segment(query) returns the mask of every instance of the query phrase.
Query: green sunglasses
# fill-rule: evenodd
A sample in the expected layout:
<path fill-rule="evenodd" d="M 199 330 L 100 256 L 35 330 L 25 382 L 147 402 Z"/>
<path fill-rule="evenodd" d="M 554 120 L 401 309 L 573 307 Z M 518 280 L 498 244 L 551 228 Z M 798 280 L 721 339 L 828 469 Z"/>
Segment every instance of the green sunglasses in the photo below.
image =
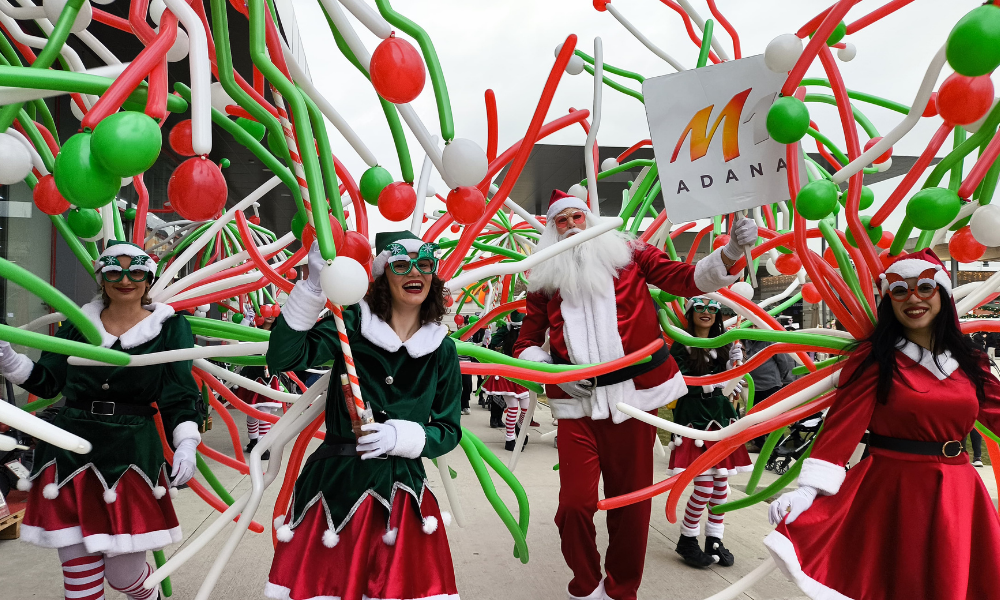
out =
<path fill-rule="evenodd" d="M 437 272 L 438 264 L 438 260 L 434 258 L 423 257 L 411 258 L 396 257 L 393 261 L 389 263 L 390 270 L 395 274 L 401 276 L 409 274 L 416 266 L 417 271 L 423 274 L 433 274 Z"/>
<path fill-rule="evenodd" d="M 721 309 L 721 305 L 717 302 L 713 300 L 706 300 L 702 298 L 697 298 L 692 301 L 691 307 L 694 312 L 701 313 L 717 314 Z"/>

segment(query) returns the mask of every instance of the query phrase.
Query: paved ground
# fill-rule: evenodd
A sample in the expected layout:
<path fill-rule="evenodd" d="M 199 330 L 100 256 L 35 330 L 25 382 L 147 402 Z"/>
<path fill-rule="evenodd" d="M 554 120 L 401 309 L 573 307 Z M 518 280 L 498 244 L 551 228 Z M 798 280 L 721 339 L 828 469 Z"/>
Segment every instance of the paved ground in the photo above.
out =
<path fill-rule="evenodd" d="M 531 559 L 525 566 L 512 556 L 513 541 L 485 498 L 464 455 L 456 454 L 449 460 L 459 476 L 456 481 L 467 521 L 464 529 L 453 523 L 448 529 L 460 594 L 467 600 L 563 599 L 570 574 L 560 555 L 557 532 L 553 520 L 557 505 L 558 473 L 552 469 L 558 460 L 553 444 L 539 442 L 539 434 L 553 429 L 547 410 L 539 406 L 540 429 L 532 431 L 528 449 L 521 456 L 515 473 L 526 489 L 531 503 L 531 520 L 528 538 Z M 674 551 L 679 528 L 664 518 L 665 497 L 654 500 L 644 579 L 639 595 L 643 599 L 697 600 L 718 592 L 760 564 L 767 556 L 761 540 L 770 530 L 766 517 L 766 505 L 762 504 L 726 515 L 726 543 L 737 558 L 735 567 L 694 570 L 684 565 Z M 56 552 L 15 541 L 0 542 L 0 597 L 21 600 L 32 598 L 62 599 L 62 584 Z M 270 533 L 246 535 L 212 597 L 227 600 L 260 599 L 272 555 Z M 173 576 L 174 599 L 192 599 L 231 527 Z M 187 490 L 179 496 L 176 505 L 186 541 L 197 535 L 214 520 L 216 513 Z M 775 571 L 740 598 L 804 600 L 803 595 Z M 463 417 L 463 423 L 506 461 L 510 457 L 502 448 L 503 431 L 488 429 L 488 412 L 474 406 L 472 415 Z M 213 464 L 224 485 L 237 497 L 249 489 L 249 478 Z M 205 436 L 213 447 L 225 451 L 229 439 L 218 417 L 216 428 Z M 268 490 L 256 520 L 268 524 L 278 485 Z M 445 509 L 448 505 L 436 468 L 427 461 L 428 475 Z M 598 545 L 603 549 L 608 541 L 603 514 L 598 514 Z M 995 501 L 998 489 L 989 468 L 980 471 Z M 501 495 L 516 514 L 515 497 L 494 477 Z M 740 491 L 747 478 L 746 474 L 733 479 L 733 498 L 743 497 Z M 657 481 L 665 476 L 666 458 L 656 457 Z M 117 600 L 125 597 L 109 590 L 107 598 Z M 169 548 L 168 555 L 178 550 L 178 546 Z M 767 473 L 765 483 L 775 477 Z"/>

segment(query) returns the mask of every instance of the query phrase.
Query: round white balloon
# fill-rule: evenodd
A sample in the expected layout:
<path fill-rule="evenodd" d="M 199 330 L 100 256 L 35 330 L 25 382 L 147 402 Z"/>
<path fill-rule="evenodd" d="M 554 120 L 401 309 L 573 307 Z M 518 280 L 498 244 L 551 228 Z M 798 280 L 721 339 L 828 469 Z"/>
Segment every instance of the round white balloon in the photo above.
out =
<path fill-rule="evenodd" d="M 857 53 L 857 48 L 854 44 L 849 42 L 845 42 L 845 48 L 838 50 L 837 55 L 840 60 L 844 62 L 849 62 L 855 58 Z"/>
<path fill-rule="evenodd" d="M 601 162 L 601 171 L 606 171 L 614 168 L 620 165 L 615 157 L 610 157 Z"/>
<path fill-rule="evenodd" d="M 486 154 L 480 146 L 472 140 L 461 138 L 455 138 L 446 145 L 442 153 L 442 160 L 444 168 L 449 177 L 459 186 L 476 186 L 486 177 L 488 170 L 488 162 Z"/>
<path fill-rule="evenodd" d="M 872 165 L 878 170 L 876 171 L 880 173 L 888 171 L 892 165 L 892 159 L 891 157 L 881 163 L 876 164 Z"/>
<path fill-rule="evenodd" d="M 753 287 L 748 283 L 744 281 L 738 281 L 731 286 L 730 290 L 748 300 L 752 300 L 754 293 Z"/>
<path fill-rule="evenodd" d="M 995 98 L 990 108 L 981 118 L 974 122 L 963 127 L 968 133 L 976 133 L 982 126 L 987 118 L 1000 100 L 1000 98 Z"/>
<path fill-rule="evenodd" d="M 83 31 L 90 25 L 92 18 L 92 7 L 89 0 L 85 0 L 79 11 L 75 19 L 71 28 L 71 32 L 78 33 Z M 54 26 L 58 20 L 61 13 L 68 0 L 43 0 L 43 8 L 47 18 Z"/>
<path fill-rule="evenodd" d="M 429 182 L 428 184 L 425 193 L 425 197 L 430 198 L 430 197 L 434 197 L 436 195 L 436 191 L 434 187 Z"/>
<path fill-rule="evenodd" d="M 978 242 L 989 247 L 995 247 L 1000 246 L 1000 206 L 989 204 L 978 208 L 973 214 L 970 221 L 970 229 L 973 236 Z"/>
<path fill-rule="evenodd" d="M 369 282 L 367 273 L 363 266 L 354 259 L 344 256 L 338 256 L 322 270 L 320 274 L 321 286 L 328 299 L 335 304 L 344 305 L 350 305 L 359 302 L 367 293 Z"/>
<path fill-rule="evenodd" d="M 163 0 L 152 0 L 149 5 L 148 13 L 151 20 L 158 26 L 159 26 L 163 12 L 167 8 Z"/>
<path fill-rule="evenodd" d="M 584 62 L 582 58 L 574 54 L 570 59 L 565 68 L 566 72 L 571 75 L 579 75 L 584 69 Z"/>
<path fill-rule="evenodd" d="M 211 305 L 209 304 L 202 304 L 204 305 L 200 305 L 195 309 L 197 310 L 206 313 L 210 311 Z"/>
<path fill-rule="evenodd" d="M 23 143 L 9 134 L 3 133 L 0 137 L 0 185 L 12 185 L 22 182 L 31 172 L 33 165 L 30 153 Z"/>
<path fill-rule="evenodd" d="M 228 95 L 222 86 L 221 82 L 213 82 L 210 87 L 211 93 L 211 101 L 212 107 L 224 113 L 226 106 L 236 104 L 229 95 Z"/>
<path fill-rule="evenodd" d="M 579 184 L 573 184 L 567 191 L 567 193 L 580 199 L 586 201 L 587 197 L 587 188 Z"/>
<path fill-rule="evenodd" d="M 797 61 L 803 50 L 802 40 L 795 35 L 790 33 L 786 34 L 782 34 L 774 38 L 767 46 L 764 53 L 764 58 L 767 68 L 776 73 L 786 73 L 791 70 Z"/>
<path fill-rule="evenodd" d="M 183 29 L 178 28 L 175 41 L 171 48 L 167 53 L 166 57 L 169 62 L 178 62 L 187 57 L 189 50 L 189 37 Z"/>
<path fill-rule="evenodd" d="M 772 276 L 778 276 L 783 275 L 777 269 L 774 263 L 773 259 L 769 258 L 765 264 L 766 271 Z"/>
<path fill-rule="evenodd" d="M 133 183 L 133 179 L 130 177 L 124 177 L 126 178 L 121 178 L 121 183 L 120 187 L 123 188 Z"/>

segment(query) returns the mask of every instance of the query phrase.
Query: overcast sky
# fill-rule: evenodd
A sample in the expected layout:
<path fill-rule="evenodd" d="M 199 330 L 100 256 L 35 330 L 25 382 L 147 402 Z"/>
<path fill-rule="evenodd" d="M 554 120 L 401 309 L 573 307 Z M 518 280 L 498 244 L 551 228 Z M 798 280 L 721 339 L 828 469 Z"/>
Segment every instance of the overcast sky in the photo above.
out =
<path fill-rule="evenodd" d="M 602 37 L 606 62 L 651 77 L 674 72 L 673 68 L 646 49 L 608 13 L 597 12 L 587 0 L 488 1 L 484 0 L 393 0 L 393 8 L 420 24 L 432 36 L 450 92 L 456 135 L 486 146 L 484 90 L 493 89 L 497 97 L 501 152 L 523 136 L 554 60 L 554 48 L 575 33 L 581 50 L 592 55 L 595 36 Z M 848 87 L 881 96 L 909 105 L 929 62 L 959 18 L 982 2 L 978 0 L 917 0 L 889 17 L 845 39 L 858 47 L 858 55 L 851 63 L 839 63 Z M 317 0 L 292 0 L 314 83 L 361 136 L 382 164 L 399 180 L 400 172 L 390 132 L 371 84 L 338 52 Z M 832 0 L 718 0 L 718 5 L 740 35 L 744 56 L 762 53 L 768 42 L 779 34 L 792 32 L 830 4 Z M 681 18 L 658 0 L 616 0 L 614 5 L 650 39 L 690 69 L 696 63 L 698 51 L 685 32 Z M 597 144 L 625 147 L 649 136 L 644 108 L 637 100 L 605 87 L 602 121 Z M 564 115 L 569 108 L 591 108 L 593 92 L 593 78 L 585 72 L 576 76 L 564 75 L 545 120 Z M 897 154 L 918 155 L 941 122 L 939 118 L 925 119 L 893 149 Z M 843 149 L 836 108 L 830 106 L 810 104 L 811 117 Z M 332 149 L 358 179 L 366 165 L 331 126 Z M 430 132 L 440 133 L 430 80 L 414 105 Z M 900 114 L 868 105 L 859 105 L 883 134 L 900 121 Z M 581 128 L 574 126 L 546 138 L 544 143 L 582 146 L 586 138 Z M 867 0 L 856 5 L 846 19 L 848 23 L 886 3 L 882 0 Z M 409 225 L 389 223 L 371 206 L 372 231 L 391 230 Z M 425 154 L 407 129 L 414 169 L 418 174 Z M 886 198 L 899 179 L 875 185 L 877 206 Z M 370 51 L 380 41 L 349 16 Z M 731 41 L 719 26 L 715 33 L 732 56 Z M 704 0 L 692 0 L 704 18 L 712 17 Z M 443 196 L 448 190 L 435 172 L 431 184 Z M 817 62 L 809 73 L 823 76 Z M 444 205 L 428 200 L 428 211 Z M 894 231 L 899 218 L 887 222 Z M 946 67 L 941 80 L 951 71 Z"/>

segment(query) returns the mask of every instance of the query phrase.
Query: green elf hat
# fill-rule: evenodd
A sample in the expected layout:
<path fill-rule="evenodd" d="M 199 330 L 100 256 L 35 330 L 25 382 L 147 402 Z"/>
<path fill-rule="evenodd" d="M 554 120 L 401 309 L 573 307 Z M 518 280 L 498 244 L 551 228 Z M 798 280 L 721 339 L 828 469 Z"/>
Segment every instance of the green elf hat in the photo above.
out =
<path fill-rule="evenodd" d="M 525 314 L 515 310 L 510 315 L 511 327 L 516 328 L 520 327 L 523 321 Z"/>
<path fill-rule="evenodd" d="M 383 274 L 388 263 L 396 257 L 403 257 L 408 261 L 410 252 L 417 253 L 419 258 L 436 258 L 434 254 L 439 248 L 436 244 L 424 241 L 415 234 L 407 230 L 394 232 L 382 232 L 375 235 L 375 246 L 378 253 L 374 259 L 372 267 L 373 277 L 378 277 Z"/>
<path fill-rule="evenodd" d="M 155 272 L 156 264 L 148 254 L 137 244 L 130 242 L 111 240 L 108 244 L 95 263 L 95 271 L 99 273 L 105 271 L 121 271 L 122 267 L 117 257 L 122 256 L 128 256 L 132 259 L 128 271 L 145 271 L 151 274 Z"/>

